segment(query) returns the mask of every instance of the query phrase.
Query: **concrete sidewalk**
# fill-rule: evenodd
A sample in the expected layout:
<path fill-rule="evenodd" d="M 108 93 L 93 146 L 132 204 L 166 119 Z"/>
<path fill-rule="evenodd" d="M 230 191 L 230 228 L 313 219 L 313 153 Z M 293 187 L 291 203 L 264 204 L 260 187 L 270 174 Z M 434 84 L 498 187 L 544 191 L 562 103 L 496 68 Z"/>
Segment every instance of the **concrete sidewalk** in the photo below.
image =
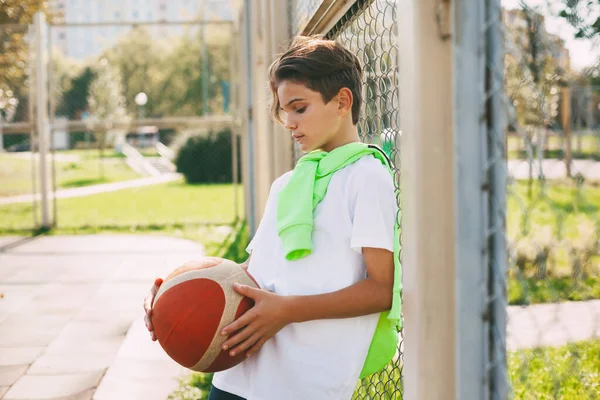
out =
<path fill-rule="evenodd" d="M 190 241 L 168 237 L 113 235 L 42 237 L 20 243 L 14 238 L 0 238 L 0 246 L 5 245 L 0 253 L 0 384 L 0 398 L 8 400 L 42 399 L 63 400 L 116 400 L 125 399 L 164 400 L 178 385 L 178 378 L 189 373 L 169 358 L 156 342 L 151 341 L 143 323 L 143 300 L 156 276 L 163 276 L 187 260 L 201 256 L 204 252 L 202 246 Z"/>
<path fill-rule="evenodd" d="M 180 179 L 182 175 L 178 173 L 166 173 L 158 176 L 142 178 L 110 183 L 87 186 L 69 189 L 61 189 L 56 191 L 56 198 L 65 198 L 86 196 L 100 193 L 116 191 L 124 189 L 146 186 L 168 182 Z M 23 195 L 0 198 L 0 205 L 32 202 L 34 198 L 38 200 L 42 197 L 38 194 L 36 195 L 28 194 Z M 53 194 L 49 192 L 49 199 L 53 199 Z"/>
<path fill-rule="evenodd" d="M 151 341 L 143 323 L 143 301 L 155 277 L 165 275 L 184 262 L 205 254 L 202 245 L 186 240 L 166 237 L 123 235 L 90 235 L 86 236 L 53 236 L 33 238 L 0 237 L 0 322 L 0 400 L 165 400 L 178 385 L 178 378 L 189 372 L 172 361 L 156 343 Z M 553 346 L 600 336 L 600 300 L 582 302 L 508 307 L 507 346 L 509 350 L 538 346 Z"/>
<path fill-rule="evenodd" d="M 532 175 L 535 180 L 540 174 L 540 167 L 546 179 L 562 179 L 566 178 L 566 166 L 564 160 L 552 159 L 543 159 L 541 165 L 537 159 L 531 159 Z M 573 160 L 571 166 L 571 173 L 573 177 L 580 173 L 587 180 L 600 180 L 600 162 L 592 160 Z M 520 160 L 512 159 L 507 161 L 508 175 L 518 179 L 529 179 L 529 160 Z"/>

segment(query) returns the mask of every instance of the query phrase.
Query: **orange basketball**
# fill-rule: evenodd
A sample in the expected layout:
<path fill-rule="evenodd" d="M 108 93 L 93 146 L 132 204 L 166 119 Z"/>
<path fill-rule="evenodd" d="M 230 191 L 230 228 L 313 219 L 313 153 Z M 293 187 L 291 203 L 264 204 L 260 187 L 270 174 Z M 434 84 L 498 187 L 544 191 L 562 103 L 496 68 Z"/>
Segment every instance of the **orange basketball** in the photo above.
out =
<path fill-rule="evenodd" d="M 233 286 L 235 282 L 258 288 L 258 284 L 254 280 L 240 265 L 229 260 L 215 257 L 205 257 L 186 263 L 167 276 L 155 296 L 152 314 L 152 320 L 158 341 L 167 354 L 175 361 L 185 367 L 198 372 L 217 372 L 233 367 L 245 359 L 244 352 L 233 357 L 221 348 L 227 337 L 220 335 L 221 330 L 243 314 L 254 305 L 254 301 L 237 293 Z"/>

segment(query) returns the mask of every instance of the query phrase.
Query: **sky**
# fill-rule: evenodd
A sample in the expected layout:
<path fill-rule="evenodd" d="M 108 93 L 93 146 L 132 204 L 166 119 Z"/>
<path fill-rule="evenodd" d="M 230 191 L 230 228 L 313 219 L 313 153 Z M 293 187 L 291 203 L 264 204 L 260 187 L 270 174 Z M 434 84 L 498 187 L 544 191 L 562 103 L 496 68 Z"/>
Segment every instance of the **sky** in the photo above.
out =
<path fill-rule="evenodd" d="M 574 39 L 575 29 L 570 26 L 567 21 L 562 18 L 552 16 L 557 14 L 560 9 L 561 0 L 527 0 L 526 3 L 531 7 L 539 7 L 539 12 L 546 16 L 546 29 L 548 32 L 559 36 L 566 41 L 565 45 L 569 50 L 571 62 L 571 67 L 576 70 L 580 70 L 587 66 L 593 65 L 599 61 L 600 55 L 600 38 L 594 41 L 587 39 Z M 520 8 L 520 0 L 501 0 L 502 6 L 506 8 Z"/>

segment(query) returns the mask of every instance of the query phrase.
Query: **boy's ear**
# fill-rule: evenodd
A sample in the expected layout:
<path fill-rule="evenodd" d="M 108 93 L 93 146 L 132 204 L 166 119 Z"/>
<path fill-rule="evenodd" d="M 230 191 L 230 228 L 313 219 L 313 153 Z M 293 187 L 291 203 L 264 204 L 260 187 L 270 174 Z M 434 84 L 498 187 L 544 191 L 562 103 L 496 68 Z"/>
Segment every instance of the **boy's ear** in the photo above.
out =
<path fill-rule="evenodd" d="M 353 96 L 351 90 L 345 87 L 343 87 L 338 93 L 337 97 L 338 105 L 338 110 L 344 115 L 352 110 Z"/>

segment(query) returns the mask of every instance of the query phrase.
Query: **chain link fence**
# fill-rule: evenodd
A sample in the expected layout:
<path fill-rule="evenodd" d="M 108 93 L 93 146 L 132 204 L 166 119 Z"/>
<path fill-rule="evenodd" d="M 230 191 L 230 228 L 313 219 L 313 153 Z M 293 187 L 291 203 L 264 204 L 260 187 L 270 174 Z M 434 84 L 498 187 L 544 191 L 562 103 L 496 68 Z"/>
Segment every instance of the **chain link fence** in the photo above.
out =
<path fill-rule="evenodd" d="M 484 119 L 487 123 L 484 168 L 488 183 L 489 209 L 487 235 L 488 279 L 482 289 L 488 294 L 489 350 L 486 376 L 491 398 L 554 399 L 594 399 L 600 391 L 598 376 L 600 321 L 600 194 L 598 187 L 600 170 L 599 119 L 600 90 L 585 76 L 570 68 L 564 40 L 548 32 L 546 22 L 552 16 L 525 3 L 518 9 L 504 9 L 497 0 L 486 0 L 485 22 L 480 31 L 485 38 L 486 80 L 480 83 L 485 89 Z M 364 142 L 380 144 L 398 166 L 400 161 L 399 90 L 397 60 L 397 2 L 384 0 L 364 1 L 358 0 L 325 36 L 338 40 L 357 54 L 364 67 L 364 104 L 358 130 Z M 394 361 L 385 371 L 358 384 L 354 398 L 402 398 L 402 344 Z M 291 1 L 292 34 L 299 34 L 320 3 L 308 1 Z"/>
<path fill-rule="evenodd" d="M 375 144 L 382 148 L 394 163 L 394 177 L 398 201 L 400 205 L 400 154 L 399 99 L 397 29 L 397 5 L 395 0 L 358 0 L 353 4 L 328 32 L 319 32 L 327 38 L 338 41 L 357 56 L 363 68 L 363 101 L 358 129 L 361 140 L 366 143 Z M 358 383 L 353 399 L 402 399 L 402 341 L 401 339 L 395 359 L 381 372 L 364 379 Z M 290 0 L 292 35 L 299 34 L 319 7 L 323 1 L 308 1 Z M 303 155 L 296 144 L 294 147 L 294 155 L 296 160 Z"/>
<path fill-rule="evenodd" d="M 393 161 L 395 184 L 399 205 L 400 201 L 399 185 L 400 181 L 400 128 L 398 123 L 399 103 L 397 29 L 396 0 L 376 0 L 374 1 L 357 1 L 327 34 L 327 37 L 340 42 L 359 58 L 363 69 L 363 94 L 364 100 L 358 125 L 359 134 L 363 142 L 380 146 Z M 400 340 L 398 351 L 392 362 L 381 372 L 370 376 L 358 383 L 353 399 L 402 399 L 402 340 Z"/>
<path fill-rule="evenodd" d="M 36 131 L 32 128 L 35 121 L 36 93 L 35 66 L 36 60 L 33 44 L 35 40 L 35 31 L 32 26 L 21 24 L 0 25 L 0 42 L 2 46 L 0 53 L 0 215 L 0 221 L 5 221 L 11 217 L 9 207 L 2 204 L 9 204 L 6 198 L 16 196 L 25 196 L 33 198 L 22 210 L 23 226 L 31 230 L 39 223 L 40 217 L 39 203 L 34 196 L 39 190 L 39 158 Z M 0 223 L 0 228 L 6 228 L 5 222 Z"/>
<path fill-rule="evenodd" d="M 543 7 L 534 8 L 534 2 L 524 1 L 518 9 L 497 9 L 496 14 L 502 12 L 502 40 L 505 50 L 503 70 L 504 87 L 490 87 L 489 96 L 502 95 L 507 125 L 506 141 L 501 134 L 490 138 L 498 154 L 507 154 L 506 204 L 494 217 L 498 223 L 505 218 L 508 273 L 497 269 L 492 259 L 491 272 L 498 280 L 490 295 L 499 297 L 506 291 L 507 303 L 506 337 L 501 334 L 491 336 L 496 373 L 492 378 L 495 398 L 541 399 L 596 399 L 600 390 L 599 370 L 600 299 L 600 192 L 598 188 L 600 173 L 597 115 L 598 92 L 590 83 L 590 76 L 570 68 L 565 40 L 548 32 L 548 20 L 556 16 Z M 491 319 L 493 333 L 505 330 L 502 319 Z M 490 158 L 487 165 L 504 164 L 502 159 Z M 500 65 L 487 65 L 493 71 L 499 72 Z M 488 21 L 490 26 L 498 22 L 495 18 Z"/>

